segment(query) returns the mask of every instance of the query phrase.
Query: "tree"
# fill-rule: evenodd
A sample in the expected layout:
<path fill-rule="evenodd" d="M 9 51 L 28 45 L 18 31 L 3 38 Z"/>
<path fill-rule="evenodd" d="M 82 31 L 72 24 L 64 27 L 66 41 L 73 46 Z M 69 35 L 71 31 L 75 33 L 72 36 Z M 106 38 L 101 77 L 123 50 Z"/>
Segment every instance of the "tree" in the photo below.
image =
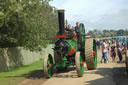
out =
<path fill-rule="evenodd" d="M 42 47 L 46 47 L 51 41 L 50 38 L 55 35 L 58 29 L 57 17 L 57 13 L 53 9 L 48 3 L 51 0 L 1 0 L 0 3 L 0 7 L 2 10 L 0 13 L 0 23 L 1 21 L 0 28 L 0 45 L 4 47 L 15 46 L 13 47 L 20 46 L 21 46 L 25 48 L 30 50 L 31 51 L 37 51 L 41 50 Z"/>
<path fill-rule="evenodd" d="M 122 29 L 121 29 L 117 31 L 117 34 L 118 36 L 125 35 L 125 31 Z"/>
<path fill-rule="evenodd" d="M 92 36 L 95 37 L 97 36 L 95 34 L 94 31 L 90 30 L 87 34 Z"/>

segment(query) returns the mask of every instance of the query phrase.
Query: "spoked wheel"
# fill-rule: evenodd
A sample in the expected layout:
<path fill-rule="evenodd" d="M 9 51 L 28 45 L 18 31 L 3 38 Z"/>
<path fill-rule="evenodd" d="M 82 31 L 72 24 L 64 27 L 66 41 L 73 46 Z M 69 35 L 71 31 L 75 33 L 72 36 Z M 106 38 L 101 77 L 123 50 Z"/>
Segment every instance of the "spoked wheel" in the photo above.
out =
<path fill-rule="evenodd" d="M 88 38 L 90 39 L 86 39 L 85 46 L 85 58 L 87 66 L 87 67 L 89 70 L 93 70 L 97 68 L 97 55 L 96 42 L 93 38 Z"/>
<path fill-rule="evenodd" d="M 81 55 L 80 54 L 79 50 L 77 53 L 76 51 L 75 58 L 76 69 L 78 76 L 78 77 L 82 77 L 84 73 L 84 63 Z"/>
<path fill-rule="evenodd" d="M 50 53 L 48 56 L 47 54 L 44 58 L 43 66 L 44 72 L 45 77 L 47 78 L 51 78 L 53 74 L 53 59 Z"/>

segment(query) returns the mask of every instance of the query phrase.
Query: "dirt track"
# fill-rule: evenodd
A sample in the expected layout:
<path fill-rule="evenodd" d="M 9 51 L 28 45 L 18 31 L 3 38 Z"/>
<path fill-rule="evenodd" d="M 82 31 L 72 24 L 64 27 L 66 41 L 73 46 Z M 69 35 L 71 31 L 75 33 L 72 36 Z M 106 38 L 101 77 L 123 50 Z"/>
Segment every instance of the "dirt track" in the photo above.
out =
<path fill-rule="evenodd" d="M 59 73 L 55 73 L 53 77 L 50 79 L 45 79 L 43 76 L 40 78 L 29 79 L 22 82 L 20 85 L 128 85 L 128 75 L 126 75 L 125 70 L 125 64 L 123 63 L 113 63 L 112 64 L 111 59 L 109 56 L 109 63 L 105 64 L 103 63 L 102 65 L 100 62 L 98 62 L 98 66 L 97 70 L 87 70 L 86 65 L 85 66 L 85 72 L 84 76 L 79 78 L 76 73 L 75 67 L 68 68 L 66 72 Z M 98 51 L 98 61 L 99 61 L 100 61 L 101 53 L 102 52 Z"/>

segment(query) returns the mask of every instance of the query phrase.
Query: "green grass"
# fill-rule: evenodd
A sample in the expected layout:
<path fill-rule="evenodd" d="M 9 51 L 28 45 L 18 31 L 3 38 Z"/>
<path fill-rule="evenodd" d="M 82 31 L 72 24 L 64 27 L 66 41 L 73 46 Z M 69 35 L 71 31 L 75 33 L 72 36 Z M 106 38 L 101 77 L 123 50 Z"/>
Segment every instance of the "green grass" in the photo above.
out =
<path fill-rule="evenodd" d="M 42 63 L 43 60 L 40 60 L 40 61 L 33 63 L 33 64 L 21 67 L 7 72 L 0 72 L 0 85 L 16 85 L 22 81 L 26 79 L 25 74 L 27 74 L 35 70 L 41 70 L 42 69 L 42 65 L 43 61 Z"/>

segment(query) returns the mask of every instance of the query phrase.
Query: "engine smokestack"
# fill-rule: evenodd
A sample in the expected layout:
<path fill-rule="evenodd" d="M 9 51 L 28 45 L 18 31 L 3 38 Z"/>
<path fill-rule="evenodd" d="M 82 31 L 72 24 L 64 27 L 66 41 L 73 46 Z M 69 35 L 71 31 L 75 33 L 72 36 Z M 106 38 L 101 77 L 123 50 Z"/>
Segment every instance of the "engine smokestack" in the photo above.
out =
<path fill-rule="evenodd" d="M 59 28 L 59 34 L 62 35 L 63 35 L 65 31 L 64 26 L 64 10 L 58 10 L 58 16 Z"/>

